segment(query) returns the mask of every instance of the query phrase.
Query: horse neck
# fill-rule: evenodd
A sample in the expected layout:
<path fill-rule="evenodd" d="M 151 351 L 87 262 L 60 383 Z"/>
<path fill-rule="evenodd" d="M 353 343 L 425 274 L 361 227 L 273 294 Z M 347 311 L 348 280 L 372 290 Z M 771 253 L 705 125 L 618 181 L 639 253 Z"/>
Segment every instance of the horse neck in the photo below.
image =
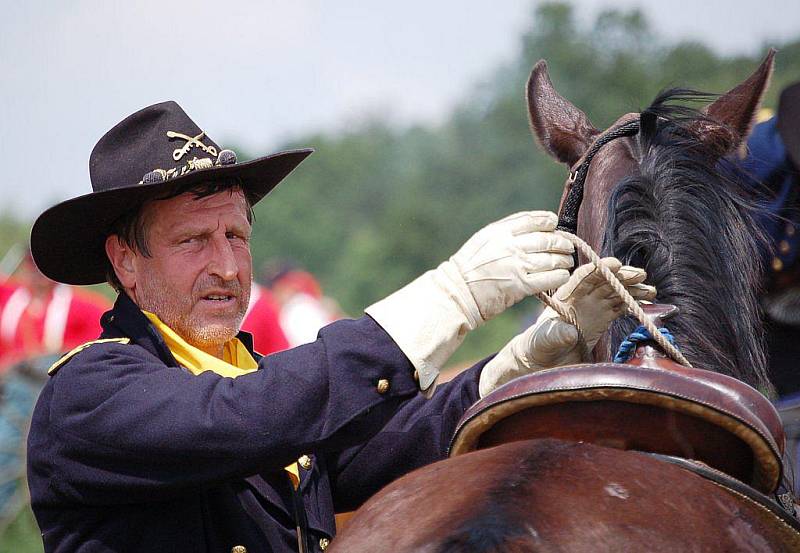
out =
<path fill-rule="evenodd" d="M 604 226 L 603 255 L 614 255 L 625 263 L 643 267 L 648 272 L 648 282 L 657 287 L 657 302 L 677 305 L 680 313 L 667 324 L 686 358 L 696 367 L 733 376 L 769 394 L 773 391 L 767 377 L 762 328 L 756 293 L 760 284 L 761 271 L 753 220 L 733 181 L 707 156 L 686 146 L 662 144 L 649 146 L 639 160 L 637 170 L 617 183 L 608 199 L 607 220 Z M 607 339 L 609 353 L 615 351 L 621 341 L 637 325 L 630 318 L 617 320 L 610 329 Z"/>

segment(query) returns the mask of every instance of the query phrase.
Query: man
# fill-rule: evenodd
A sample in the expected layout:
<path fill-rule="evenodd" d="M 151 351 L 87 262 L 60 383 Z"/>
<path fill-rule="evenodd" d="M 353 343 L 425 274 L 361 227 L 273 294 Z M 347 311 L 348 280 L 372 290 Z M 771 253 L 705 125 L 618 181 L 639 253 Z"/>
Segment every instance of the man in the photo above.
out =
<path fill-rule="evenodd" d="M 764 292 L 760 301 L 764 306 L 771 379 L 780 396 L 788 396 L 800 392 L 800 373 L 797 369 L 797 361 L 800 351 L 800 82 L 795 82 L 781 92 L 776 116 L 768 118 L 755 126 L 747 142 L 746 156 L 741 161 L 742 168 L 755 179 L 754 188 L 764 195 L 764 211 L 760 213 L 761 224 L 768 238 L 763 247 L 766 270 Z"/>
<path fill-rule="evenodd" d="M 60 354 L 96 337 L 100 331 L 99 317 L 110 307 L 108 301 L 100 295 L 53 282 L 38 271 L 28 253 L 22 259 L 14 274 L 14 279 L 0 285 L 0 370 L 24 359 L 44 355 Z"/>
<path fill-rule="evenodd" d="M 252 335 L 254 349 L 262 355 L 266 355 L 287 349 L 290 345 L 285 333 L 280 323 L 280 306 L 271 291 L 267 288 L 253 281 L 251 289 L 250 301 L 240 329 Z"/>
<path fill-rule="evenodd" d="M 47 551 L 190 551 L 323 551 L 335 533 L 333 511 L 354 509 L 381 486 L 409 470 L 441 458 L 456 421 L 470 404 L 508 378 L 574 356 L 578 332 L 550 314 L 513 341 L 494 360 L 482 361 L 433 393 L 438 371 L 466 334 L 529 294 L 559 287 L 559 297 L 581 315 L 584 303 L 609 307 L 602 317 L 581 321 L 588 344 L 623 309 L 588 266 L 570 276 L 572 244 L 553 232 L 555 216 L 540 211 L 517 214 L 482 229 L 449 260 L 370 308 L 362 319 L 337 321 L 322 329 L 316 342 L 259 359 L 239 326 L 247 307 L 251 284 L 250 209 L 311 152 L 297 149 L 237 165 L 233 152 L 218 149 L 173 101 L 137 111 L 106 134 L 91 153 L 90 170 L 94 192 L 59 204 L 41 215 L 32 229 L 32 251 L 37 264 L 49 278 L 79 285 L 108 279 L 120 293 L 114 308 L 102 317 L 102 338 L 70 353 L 55 364 L 32 417 L 28 446 L 28 472 L 32 504 Z M 641 284 L 644 274 L 609 259 L 607 263 L 637 295 L 651 297 L 654 290 Z"/>
<path fill-rule="evenodd" d="M 272 272 L 273 274 L 263 277 L 280 306 L 279 318 L 281 326 L 285 333 L 291 347 L 313 342 L 319 330 L 340 317 L 335 309 L 331 309 L 334 300 L 324 297 L 320 284 L 311 273 L 293 264 L 283 263 L 273 271 L 262 271 L 262 274 Z"/>

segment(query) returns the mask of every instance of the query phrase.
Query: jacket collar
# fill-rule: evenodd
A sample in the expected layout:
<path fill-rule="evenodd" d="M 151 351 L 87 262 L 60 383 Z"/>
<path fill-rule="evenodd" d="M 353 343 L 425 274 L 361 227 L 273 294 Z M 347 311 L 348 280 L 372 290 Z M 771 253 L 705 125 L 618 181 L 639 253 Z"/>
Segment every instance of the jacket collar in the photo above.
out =
<path fill-rule="evenodd" d="M 180 367 L 159 332 L 138 307 L 125 293 L 120 293 L 112 309 L 104 314 L 101 319 L 101 323 L 103 330 L 101 338 L 122 337 L 127 337 L 160 359 L 169 366 Z M 261 355 L 254 352 L 252 336 L 248 333 L 241 331 L 237 336 L 257 361 L 261 360 Z"/>

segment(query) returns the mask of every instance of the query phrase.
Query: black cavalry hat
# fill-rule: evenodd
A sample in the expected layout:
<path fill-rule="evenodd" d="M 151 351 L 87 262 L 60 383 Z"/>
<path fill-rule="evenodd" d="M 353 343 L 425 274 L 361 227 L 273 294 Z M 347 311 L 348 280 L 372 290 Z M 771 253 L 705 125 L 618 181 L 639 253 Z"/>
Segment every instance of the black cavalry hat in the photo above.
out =
<path fill-rule="evenodd" d="M 788 86 L 781 92 L 777 114 L 777 129 L 785 146 L 790 158 L 797 168 L 800 168 L 800 80 Z"/>
<path fill-rule="evenodd" d="M 89 168 L 93 192 L 55 205 L 39 216 L 31 230 L 31 251 L 38 268 L 50 279 L 69 284 L 95 284 L 105 281 L 107 262 L 104 243 L 112 224 L 131 208 L 148 199 L 165 195 L 181 186 L 222 178 L 238 178 L 253 203 L 258 202 L 314 150 L 308 149 L 286 151 L 239 164 L 231 150 L 224 150 L 208 138 L 175 102 L 168 101 L 144 108 L 123 120 L 101 138 L 90 155 Z"/>

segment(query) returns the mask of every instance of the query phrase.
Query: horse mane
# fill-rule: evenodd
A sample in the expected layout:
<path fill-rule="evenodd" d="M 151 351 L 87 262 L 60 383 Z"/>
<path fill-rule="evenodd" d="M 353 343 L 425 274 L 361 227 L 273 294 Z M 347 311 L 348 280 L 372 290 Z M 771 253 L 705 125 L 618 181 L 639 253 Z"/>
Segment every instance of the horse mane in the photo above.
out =
<path fill-rule="evenodd" d="M 643 267 L 648 272 L 648 282 L 657 288 L 657 302 L 676 305 L 680 313 L 665 323 L 675 337 L 680 350 L 695 367 L 730 375 L 747 383 L 769 396 L 774 392 L 768 378 L 761 316 L 756 295 L 761 286 L 762 268 L 758 242 L 764 239 L 754 220 L 756 208 L 739 172 L 732 163 L 719 157 L 719 150 L 700 140 L 700 132 L 709 125 L 720 126 L 696 110 L 674 101 L 707 101 L 711 95 L 685 89 L 671 89 L 661 93 L 641 114 L 641 128 L 636 144 L 638 151 L 638 172 L 623 178 L 613 189 L 608 205 L 609 220 L 605 230 L 603 249 L 605 255 L 613 255 L 627 264 Z M 609 342 L 613 352 L 636 324 L 625 317 L 614 323 L 609 332 Z"/>

